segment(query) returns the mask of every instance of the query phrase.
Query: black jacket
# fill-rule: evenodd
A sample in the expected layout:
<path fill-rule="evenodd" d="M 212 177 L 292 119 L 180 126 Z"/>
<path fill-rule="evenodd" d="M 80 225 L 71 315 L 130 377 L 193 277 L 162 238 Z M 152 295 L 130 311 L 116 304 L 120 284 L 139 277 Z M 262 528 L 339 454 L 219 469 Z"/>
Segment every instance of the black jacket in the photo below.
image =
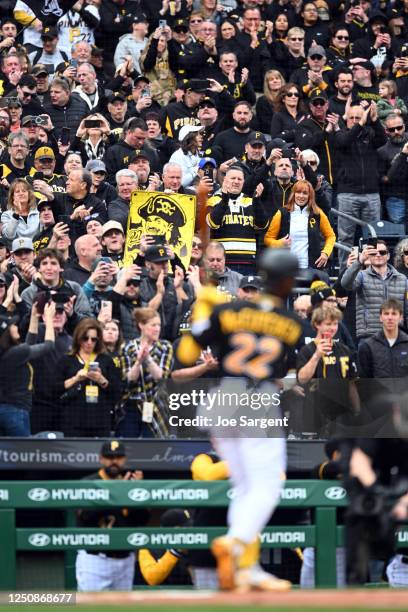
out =
<path fill-rule="evenodd" d="M 321 124 L 311 117 L 310 117 L 299 124 L 296 135 L 296 144 L 301 150 L 310 149 L 316 152 L 320 159 L 319 170 L 330 183 L 333 184 L 336 164 L 335 163 L 335 151 L 334 132 L 326 132 L 327 122 Z"/>
<path fill-rule="evenodd" d="M 408 164 L 406 155 L 401 153 L 401 150 L 408 139 L 408 135 L 405 135 L 404 142 L 396 144 L 389 141 L 382 147 L 378 151 L 380 174 L 381 178 L 386 176 L 388 180 L 382 183 L 382 192 L 385 198 L 392 196 L 406 199 L 408 195 L 407 174 Z"/>
<path fill-rule="evenodd" d="M 127 224 L 129 212 L 129 202 L 118 196 L 115 200 L 111 201 L 108 206 L 108 216 L 109 220 L 113 220 L 117 221 L 122 224 L 125 234 L 127 230 Z"/>
<path fill-rule="evenodd" d="M 407 381 L 408 371 L 408 335 L 400 330 L 396 341 L 394 345 L 390 346 L 382 330 L 364 342 L 360 344 L 358 352 L 359 368 L 360 377 L 365 378 L 405 378 Z"/>
<path fill-rule="evenodd" d="M 72 263 L 69 267 L 64 270 L 63 275 L 64 279 L 67 280 L 76 282 L 82 286 L 86 283 L 91 273 L 91 272 L 83 268 L 77 261 Z"/>
<path fill-rule="evenodd" d="M 62 127 L 67 127 L 71 129 L 70 140 L 73 142 L 78 128 L 81 121 L 89 112 L 87 104 L 79 98 L 71 96 L 67 105 L 63 107 L 52 104 L 45 106 L 44 112 L 49 115 L 54 126 L 57 139 L 58 139 Z"/>
<path fill-rule="evenodd" d="M 54 204 L 55 206 L 55 214 L 60 215 L 65 215 L 70 216 L 78 206 L 84 205 L 87 209 L 91 208 L 91 217 L 96 219 L 103 224 L 108 220 L 108 217 L 105 204 L 98 198 L 94 194 L 88 193 L 83 199 L 79 200 L 72 198 L 69 194 L 65 193 L 66 194 L 55 194 Z M 82 220 L 69 221 L 70 229 L 70 236 L 73 243 L 80 236 L 86 233 L 86 224 L 90 218 Z"/>
<path fill-rule="evenodd" d="M 350 129 L 344 128 L 335 133 L 335 143 L 340 153 L 339 168 L 337 176 L 337 193 L 353 193 L 357 194 L 374 193 L 379 192 L 379 179 L 377 163 L 377 149 L 386 143 L 386 136 L 383 128 L 379 120 L 367 126 L 355 125 Z"/>
<path fill-rule="evenodd" d="M 127 168 L 132 156 L 137 149 L 122 140 L 116 144 L 108 148 L 105 154 L 104 160 L 106 165 L 107 173 L 107 180 L 114 185 L 116 181 L 115 176 L 116 172 L 124 168 Z M 150 167 L 152 172 L 158 171 L 160 167 L 160 160 L 157 151 L 152 147 L 145 144 L 141 149 L 146 155 L 150 163 Z"/>

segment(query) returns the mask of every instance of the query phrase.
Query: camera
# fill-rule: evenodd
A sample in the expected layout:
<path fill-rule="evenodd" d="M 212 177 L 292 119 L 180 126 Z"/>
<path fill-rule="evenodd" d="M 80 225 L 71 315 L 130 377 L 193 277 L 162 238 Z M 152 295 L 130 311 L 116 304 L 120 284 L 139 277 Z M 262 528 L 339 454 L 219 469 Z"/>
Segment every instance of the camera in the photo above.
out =
<path fill-rule="evenodd" d="M 408 45 L 406 44 L 404 44 L 401 48 L 400 52 L 400 56 L 401 58 L 405 58 L 408 57 Z"/>

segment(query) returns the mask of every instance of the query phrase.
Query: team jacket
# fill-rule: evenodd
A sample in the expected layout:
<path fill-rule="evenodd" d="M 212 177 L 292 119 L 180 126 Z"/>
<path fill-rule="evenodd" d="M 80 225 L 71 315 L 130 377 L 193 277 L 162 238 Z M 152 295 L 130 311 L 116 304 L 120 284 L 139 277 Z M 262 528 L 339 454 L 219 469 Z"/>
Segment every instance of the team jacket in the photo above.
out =
<path fill-rule="evenodd" d="M 263 295 L 257 303 L 240 300 L 222 304 L 215 288 L 205 287 L 199 294 L 193 309 L 191 335 L 186 334 L 181 339 L 177 352 L 178 359 L 188 366 L 196 362 L 203 348 L 210 346 L 214 354 L 217 354 L 220 364 L 220 376 L 246 378 L 260 382 L 285 376 L 289 368 L 294 367 L 294 351 L 302 336 L 303 330 L 302 325 L 298 318 L 282 306 L 281 300 L 272 296 Z M 261 354 L 263 359 L 258 359 Z"/>
<path fill-rule="evenodd" d="M 211 208 L 207 216 L 207 223 L 211 229 L 211 239 L 221 241 L 225 249 L 227 264 L 236 263 L 252 263 L 256 254 L 256 230 L 265 228 L 267 224 L 263 211 L 258 201 L 241 194 L 234 200 L 227 194 L 212 196 L 207 203 Z"/>
<path fill-rule="evenodd" d="M 200 125 L 200 120 L 196 117 L 197 108 L 187 107 L 183 101 L 179 102 L 174 102 L 167 105 L 167 107 L 163 108 L 160 114 L 161 118 L 161 123 L 166 131 L 168 136 L 177 140 L 178 138 L 178 134 L 181 128 L 186 125 L 194 125 L 192 126 Z"/>
<path fill-rule="evenodd" d="M 332 252 L 336 238 L 335 234 L 325 213 L 319 207 L 317 215 L 311 211 L 309 215 L 308 230 L 308 246 L 309 266 L 314 267 L 314 263 L 319 256 L 321 252 L 325 253 L 329 258 Z M 282 208 L 276 212 L 270 224 L 265 236 L 265 244 L 270 247 L 283 247 L 282 239 L 290 233 L 290 213 L 288 209 Z M 321 236 L 323 236 L 325 242 L 323 248 L 321 248 Z"/>
<path fill-rule="evenodd" d="M 291 75 L 290 80 L 294 83 L 299 86 L 303 93 L 306 98 L 310 94 L 311 90 L 317 87 L 316 85 L 309 86 L 309 80 L 308 75 L 309 67 L 307 64 L 298 69 Z M 319 89 L 328 91 L 329 86 L 329 79 L 331 75 L 332 69 L 330 66 L 324 66 L 322 70 L 323 81 L 318 85 Z"/>

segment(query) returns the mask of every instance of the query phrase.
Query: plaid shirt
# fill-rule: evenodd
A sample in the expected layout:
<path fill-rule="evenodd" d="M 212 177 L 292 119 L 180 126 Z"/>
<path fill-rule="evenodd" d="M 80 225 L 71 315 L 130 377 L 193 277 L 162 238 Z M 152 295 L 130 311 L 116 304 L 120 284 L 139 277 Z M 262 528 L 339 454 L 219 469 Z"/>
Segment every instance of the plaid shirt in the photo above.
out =
<path fill-rule="evenodd" d="M 154 343 L 150 351 L 149 355 L 153 360 L 163 371 L 163 378 L 159 381 L 155 381 L 146 365 L 141 364 L 140 369 L 141 373 L 137 380 L 126 383 L 125 399 L 135 401 L 139 410 L 143 412 L 143 402 L 148 401 L 154 403 L 153 422 L 148 424 L 153 433 L 159 437 L 165 437 L 168 432 L 168 406 L 162 402 L 158 402 L 156 396 L 161 382 L 165 379 L 169 377 L 173 366 L 173 348 L 171 343 L 166 340 L 160 340 Z M 138 353 L 140 349 L 140 339 L 133 339 L 124 346 L 122 358 L 123 368 L 123 377 L 127 382 L 127 374 L 136 361 Z"/>

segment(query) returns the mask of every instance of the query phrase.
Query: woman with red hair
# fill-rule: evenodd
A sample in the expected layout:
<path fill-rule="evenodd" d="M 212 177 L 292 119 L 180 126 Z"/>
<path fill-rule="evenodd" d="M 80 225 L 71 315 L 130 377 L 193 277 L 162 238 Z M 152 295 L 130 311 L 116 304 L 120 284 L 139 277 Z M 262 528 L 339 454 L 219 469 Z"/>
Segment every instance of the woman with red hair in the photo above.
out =
<path fill-rule="evenodd" d="M 264 242 L 268 247 L 277 248 L 288 247 L 298 257 L 300 268 L 304 269 L 311 268 L 324 268 L 332 252 L 336 238 L 335 234 L 327 216 L 316 204 L 314 188 L 307 180 L 300 180 L 295 183 L 285 206 L 277 211 L 273 217 L 265 236 Z"/>

